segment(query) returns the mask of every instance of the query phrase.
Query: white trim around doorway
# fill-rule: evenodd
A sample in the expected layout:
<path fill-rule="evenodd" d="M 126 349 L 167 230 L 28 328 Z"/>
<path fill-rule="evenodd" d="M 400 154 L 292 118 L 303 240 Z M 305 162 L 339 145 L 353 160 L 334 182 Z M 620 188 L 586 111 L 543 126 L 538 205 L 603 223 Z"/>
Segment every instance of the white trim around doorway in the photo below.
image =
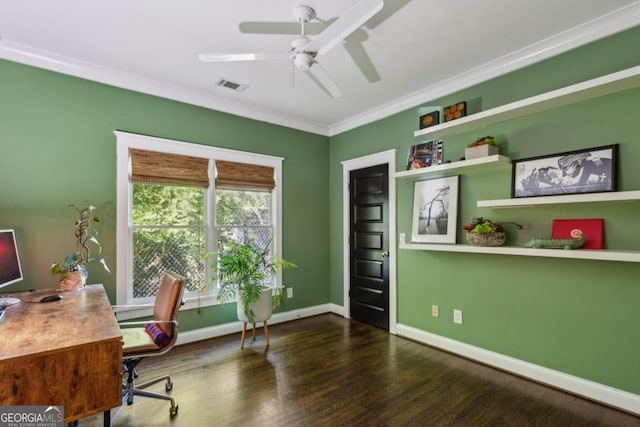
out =
<path fill-rule="evenodd" d="M 389 194 L 389 312 L 389 332 L 395 335 L 397 327 L 397 309 L 396 258 L 396 190 L 393 175 L 395 170 L 397 149 L 386 151 L 348 160 L 342 162 L 343 168 L 343 290 L 344 294 L 343 301 L 344 317 L 350 317 L 349 298 L 350 276 L 350 252 L 349 241 L 350 219 L 349 205 L 350 201 L 349 192 L 350 171 L 383 164 L 388 164 Z"/>

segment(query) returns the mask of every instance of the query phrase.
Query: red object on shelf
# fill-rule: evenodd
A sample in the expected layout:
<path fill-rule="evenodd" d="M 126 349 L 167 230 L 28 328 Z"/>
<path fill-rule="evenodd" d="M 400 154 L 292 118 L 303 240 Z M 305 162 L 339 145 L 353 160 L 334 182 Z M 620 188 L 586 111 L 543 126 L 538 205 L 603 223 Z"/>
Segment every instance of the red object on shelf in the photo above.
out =
<path fill-rule="evenodd" d="M 580 249 L 603 249 L 603 235 L 604 219 L 599 219 L 554 219 L 552 223 L 552 238 L 556 239 L 577 238 L 577 233 L 581 233 L 585 238 L 585 243 Z"/>

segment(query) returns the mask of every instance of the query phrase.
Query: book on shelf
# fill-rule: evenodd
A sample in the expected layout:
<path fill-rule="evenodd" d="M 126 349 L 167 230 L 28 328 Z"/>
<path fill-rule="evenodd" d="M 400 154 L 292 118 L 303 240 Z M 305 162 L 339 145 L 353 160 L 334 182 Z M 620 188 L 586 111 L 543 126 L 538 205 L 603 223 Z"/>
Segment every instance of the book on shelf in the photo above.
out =
<path fill-rule="evenodd" d="M 443 154 L 443 143 L 441 139 L 437 141 L 429 141 L 414 145 L 409 148 L 406 170 L 418 169 L 442 164 Z"/>
<path fill-rule="evenodd" d="M 553 219 L 552 224 L 552 239 L 558 239 L 577 238 L 580 233 L 585 237 L 585 243 L 580 249 L 603 249 L 603 235 L 604 221 L 601 217 L 596 219 Z"/>

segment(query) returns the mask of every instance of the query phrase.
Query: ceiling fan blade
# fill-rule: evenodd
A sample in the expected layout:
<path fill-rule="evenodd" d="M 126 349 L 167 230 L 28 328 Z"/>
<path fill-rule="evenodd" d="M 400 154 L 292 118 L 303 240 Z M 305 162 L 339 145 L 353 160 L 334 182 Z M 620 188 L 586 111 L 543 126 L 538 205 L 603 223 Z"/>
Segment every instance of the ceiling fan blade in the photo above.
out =
<path fill-rule="evenodd" d="M 365 49 L 363 44 L 358 40 L 354 41 L 349 38 L 344 42 L 344 47 L 368 82 L 373 83 L 380 81 L 381 78 L 371 59 Z"/>
<path fill-rule="evenodd" d="M 284 22 L 241 22 L 239 25 L 240 32 L 246 34 L 272 34 L 295 35 L 300 35 L 301 27 L 299 23 L 295 22 L 288 23 Z M 328 27 L 328 24 L 324 22 L 310 22 L 305 24 L 305 35 L 315 35 L 319 34 Z"/>
<path fill-rule="evenodd" d="M 353 32 L 359 28 L 383 8 L 383 0 L 361 0 L 352 7 L 325 30 L 312 40 L 304 49 L 306 52 L 317 52 L 318 55 L 323 55 Z"/>
<path fill-rule="evenodd" d="M 395 0 L 386 3 L 384 8 L 381 12 L 377 14 L 364 25 L 368 29 L 374 29 L 392 16 L 396 13 L 401 9 L 411 2 L 411 0 Z"/>
<path fill-rule="evenodd" d="M 336 98 L 342 96 L 342 92 L 340 89 L 321 66 L 318 62 L 314 62 L 309 69 L 303 71 L 312 81 L 326 93 L 331 97 Z"/>
<path fill-rule="evenodd" d="M 271 60 L 275 60 L 290 59 L 288 52 L 273 52 L 271 53 L 246 53 L 224 54 L 217 54 L 213 53 L 207 54 L 201 54 L 197 56 L 203 62 L 219 62 L 242 61 Z"/>

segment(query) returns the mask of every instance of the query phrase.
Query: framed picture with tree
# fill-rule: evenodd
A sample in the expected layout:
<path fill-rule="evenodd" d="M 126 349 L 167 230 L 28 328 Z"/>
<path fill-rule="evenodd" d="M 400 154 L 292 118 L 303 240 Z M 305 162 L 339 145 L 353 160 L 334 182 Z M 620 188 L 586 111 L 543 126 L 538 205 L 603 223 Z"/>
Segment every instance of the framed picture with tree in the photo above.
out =
<path fill-rule="evenodd" d="M 459 175 L 448 177 L 416 182 L 414 186 L 414 193 L 411 242 L 428 243 L 456 243 L 457 215 Z"/>

